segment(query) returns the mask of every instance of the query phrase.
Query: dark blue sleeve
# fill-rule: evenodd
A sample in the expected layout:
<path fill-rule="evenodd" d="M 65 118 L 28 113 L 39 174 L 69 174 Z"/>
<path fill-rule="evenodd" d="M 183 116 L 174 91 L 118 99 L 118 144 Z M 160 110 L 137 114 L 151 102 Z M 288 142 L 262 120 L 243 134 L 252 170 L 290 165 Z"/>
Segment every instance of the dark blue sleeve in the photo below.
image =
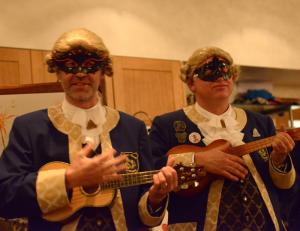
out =
<path fill-rule="evenodd" d="M 0 216 L 8 218 L 20 217 L 37 215 L 41 213 L 36 197 L 36 187 L 35 189 L 37 173 L 33 168 L 33 156 L 31 145 L 29 132 L 30 124 L 23 123 L 19 118 L 16 118 L 14 122 L 10 133 L 9 142 L 2 154 L 0 161 L 0 193 L 1 197 L 0 202 Z"/>

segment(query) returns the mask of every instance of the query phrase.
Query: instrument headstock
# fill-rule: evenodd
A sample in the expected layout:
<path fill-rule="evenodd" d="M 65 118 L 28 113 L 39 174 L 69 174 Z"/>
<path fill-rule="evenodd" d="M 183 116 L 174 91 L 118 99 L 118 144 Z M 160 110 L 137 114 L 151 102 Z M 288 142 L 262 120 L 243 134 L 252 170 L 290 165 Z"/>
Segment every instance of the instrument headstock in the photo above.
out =
<path fill-rule="evenodd" d="M 201 167 L 197 167 L 192 165 L 188 166 L 187 166 L 180 164 L 176 164 L 174 167 L 175 171 L 176 170 L 178 178 L 178 185 L 179 189 L 177 190 L 184 190 L 191 189 L 199 187 L 199 180 L 205 176 L 206 176 L 206 171 Z"/>

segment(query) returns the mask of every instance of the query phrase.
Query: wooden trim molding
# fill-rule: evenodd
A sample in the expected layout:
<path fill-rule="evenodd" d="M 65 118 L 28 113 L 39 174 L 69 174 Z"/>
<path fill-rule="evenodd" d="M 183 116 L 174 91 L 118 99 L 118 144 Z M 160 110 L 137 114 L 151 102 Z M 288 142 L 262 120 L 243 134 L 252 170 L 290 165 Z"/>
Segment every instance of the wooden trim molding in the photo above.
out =
<path fill-rule="evenodd" d="M 58 82 L 50 82 L 48 83 L 47 83 L 25 84 L 16 86 L 1 86 L 0 89 L 0 95 L 19 94 L 24 94 L 43 93 L 63 92 L 63 90 L 60 83 Z M 98 90 L 103 93 L 102 94 L 102 101 L 104 105 L 107 105 L 107 99 L 105 87 L 105 82 L 104 80 L 101 84 L 101 89 Z"/>
<path fill-rule="evenodd" d="M 0 89 L 0 95 L 15 94 L 22 94 L 41 93 L 61 92 L 63 92 L 63 90 L 59 82 L 49 82 L 49 83 L 45 83 L 29 84 L 24 84 L 16 86 L 1 86 Z"/>

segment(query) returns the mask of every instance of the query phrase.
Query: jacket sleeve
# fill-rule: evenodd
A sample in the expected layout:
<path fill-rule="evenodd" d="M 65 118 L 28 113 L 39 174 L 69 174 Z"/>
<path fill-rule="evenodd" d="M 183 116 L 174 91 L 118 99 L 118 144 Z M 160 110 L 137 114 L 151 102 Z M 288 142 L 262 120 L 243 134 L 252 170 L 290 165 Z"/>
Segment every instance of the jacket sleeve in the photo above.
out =
<path fill-rule="evenodd" d="M 37 171 L 33 168 L 34 162 L 33 164 L 34 159 L 31 147 L 30 135 L 28 131 L 29 125 L 24 123 L 17 117 L 14 122 L 10 133 L 8 145 L 3 152 L 0 161 L 0 193 L 1 197 L 0 204 L 0 215 L 7 218 L 30 216 L 34 216 L 41 213 L 37 200 L 36 193 L 36 185 Z"/>
<path fill-rule="evenodd" d="M 294 168 L 292 159 L 291 159 L 289 155 L 286 161 L 287 161 L 287 165 L 288 167 L 286 171 L 280 171 L 279 169 L 275 168 L 270 157 L 269 162 L 269 173 L 274 185 L 278 188 L 281 189 L 287 189 L 292 188 L 294 184 L 296 179 L 296 173 Z M 275 127 L 273 122 L 269 116 L 268 119 L 268 131 L 270 131 L 271 135 L 275 135 L 276 133 Z M 270 152 L 270 154 L 272 150 L 271 148 Z"/>

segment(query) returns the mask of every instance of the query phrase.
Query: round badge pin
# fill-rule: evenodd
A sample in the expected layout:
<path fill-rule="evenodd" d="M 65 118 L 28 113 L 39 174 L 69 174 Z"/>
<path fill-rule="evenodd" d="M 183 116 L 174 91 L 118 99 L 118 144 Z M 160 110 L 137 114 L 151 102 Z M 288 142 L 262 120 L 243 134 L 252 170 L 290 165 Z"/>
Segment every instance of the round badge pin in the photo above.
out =
<path fill-rule="evenodd" d="M 189 134 L 189 141 L 194 144 L 199 143 L 201 140 L 201 135 L 200 134 L 196 132 L 193 132 Z"/>

